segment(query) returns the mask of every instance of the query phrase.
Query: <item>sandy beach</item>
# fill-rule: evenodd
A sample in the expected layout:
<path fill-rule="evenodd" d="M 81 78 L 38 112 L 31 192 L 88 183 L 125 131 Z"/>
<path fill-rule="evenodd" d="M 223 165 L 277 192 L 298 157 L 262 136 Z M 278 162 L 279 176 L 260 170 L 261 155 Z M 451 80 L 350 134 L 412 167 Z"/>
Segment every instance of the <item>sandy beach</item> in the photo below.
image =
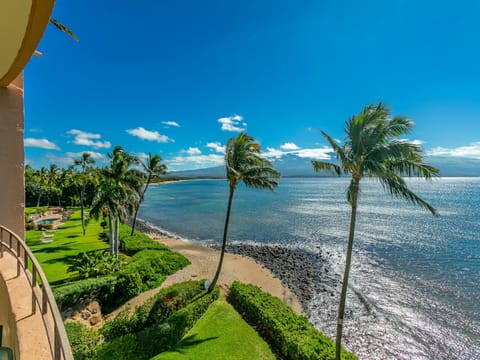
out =
<path fill-rule="evenodd" d="M 302 313 L 302 308 L 297 298 L 289 288 L 283 285 L 280 279 L 274 276 L 272 272 L 251 258 L 236 254 L 226 253 L 225 256 L 221 274 L 217 283 L 225 294 L 228 290 L 231 283 L 236 280 L 258 286 L 267 292 L 281 299 L 293 309 L 296 313 Z M 164 287 L 180 282 L 195 279 L 211 279 L 215 273 L 219 258 L 220 252 L 216 250 L 185 241 L 154 233 L 150 233 L 149 236 L 154 240 L 163 243 L 174 251 L 183 255 L 189 259 L 191 264 L 185 268 L 170 276 L 166 280 L 161 286 Z"/>
<path fill-rule="evenodd" d="M 132 299 L 111 313 L 107 315 L 107 318 L 114 317 L 126 308 L 134 309 L 156 293 L 161 288 L 167 287 L 176 283 L 190 280 L 207 279 L 213 279 L 219 259 L 220 251 L 190 242 L 178 239 L 156 232 L 140 221 L 138 228 L 155 241 L 157 241 L 167 246 L 174 251 L 179 253 L 188 258 L 191 264 L 167 278 L 162 285 L 158 288 L 147 291 Z M 294 310 L 297 314 L 304 314 L 301 303 L 295 294 L 277 277 L 268 269 L 250 257 L 244 256 L 238 254 L 226 253 L 224 259 L 222 270 L 218 283 L 222 293 L 227 294 L 230 285 L 233 281 L 237 280 L 244 283 L 256 285 L 265 291 L 281 299 Z"/>

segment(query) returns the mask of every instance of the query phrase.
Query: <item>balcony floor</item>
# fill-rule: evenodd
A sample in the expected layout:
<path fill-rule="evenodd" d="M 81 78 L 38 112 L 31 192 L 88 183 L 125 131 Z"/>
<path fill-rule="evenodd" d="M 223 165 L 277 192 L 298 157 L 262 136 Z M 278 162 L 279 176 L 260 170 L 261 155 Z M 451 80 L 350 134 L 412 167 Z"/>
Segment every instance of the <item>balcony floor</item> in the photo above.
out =
<path fill-rule="evenodd" d="M 52 360 L 48 338 L 40 310 L 37 306 L 36 314 L 32 314 L 32 291 L 27 278 L 23 271 L 20 271 L 20 276 L 17 277 L 16 264 L 16 259 L 5 250 L 3 256 L 0 260 L 0 275 L 5 283 L 9 296 L 15 323 L 19 347 L 18 351 L 20 355 L 17 360 L 21 359 L 30 360 L 28 359 L 48 360 Z M 52 322 L 52 319 L 47 320 Z M 11 344 L 7 344 L 11 347 Z"/>

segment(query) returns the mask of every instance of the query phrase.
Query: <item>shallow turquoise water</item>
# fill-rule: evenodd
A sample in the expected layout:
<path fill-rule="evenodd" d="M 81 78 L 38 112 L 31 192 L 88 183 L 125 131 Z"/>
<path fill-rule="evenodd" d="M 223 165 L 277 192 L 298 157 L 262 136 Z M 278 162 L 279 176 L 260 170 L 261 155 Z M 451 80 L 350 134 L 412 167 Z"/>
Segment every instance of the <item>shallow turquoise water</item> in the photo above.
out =
<path fill-rule="evenodd" d="M 386 195 L 376 181 L 364 181 L 359 205 L 351 283 L 352 290 L 348 302 L 351 317 L 345 325 L 345 344 L 364 359 L 432 359 L 473 359 L 480 358 L 480 178 L 443 178 L 431 183 L 415 179 L 408 180 L 411 188 L 438 209 L 441 217 L 434 217 L 422 209 Z M 310 179 L 283 179 L 274 193 L 240 187 L 235 195 L 229 232 L 229 241 L 280 244 L 316 251 L 319 246 L 330 255 L 331 269 L 339 274 L 343 271 L 344 255 L 349 222 L 349 208 L 344 196 L 349 179 L 327 178 Z M 221 238 L 228 192 L 227 181 L 207 180 L 175 183 L 150 188 L 140 212 L 141 218 L 165 231 L 186 239 L 201 242 L 218 242 Z M 330 300 L 331 307 L 319 308 L 322 295 L 311 303 L 311 320 L 319 328 L 333 337 L 337 296 Z M 354 293 L 361 294 L 362 302 Z"/>

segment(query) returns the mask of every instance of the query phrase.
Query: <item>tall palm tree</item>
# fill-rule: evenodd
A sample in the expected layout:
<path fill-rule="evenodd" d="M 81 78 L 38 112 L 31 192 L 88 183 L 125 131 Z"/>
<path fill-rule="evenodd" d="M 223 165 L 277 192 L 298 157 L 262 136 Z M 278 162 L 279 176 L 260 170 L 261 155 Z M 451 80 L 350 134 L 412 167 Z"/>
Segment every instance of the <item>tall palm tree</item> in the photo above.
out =
<path fill-rule="evenodd" d="M 110 253 L 118 258 L 118 222 L 122 219 L 126 219 L 126 210 L 123 201 L 126 197 L 123 187 L 117 186 L 115 181 L 111 176 L 110 169 L 104 168 L 102 171 L 102 176 L 99 183 L 98 190 L 92 204 L 90 215 L 98 219 L 101 213 L 102 214 L 104 209 L 107 209 L 108 215 L 109 240 L 110 248 Z"/>
<path fill-rule="evenodd" d="M 87 173 L 89 166 L 95 163 L 95 161 L 88 152 L 84 152 L 80 159 L 75 159 L 73 165 L 80 166 L 82 170 L 80 180 L 81 178 L 81 183 L 80 200 L 81 212 L 82 230 L 84 237 L 86 232 L 85 226 L 84 207 L 85 189 L 87 178 L 86 180 Z"/>
<path fill-rule="evenodd" d="M 226 166 L 226 174 L 229 185 L 229 195 L 223 235 L 222 246 L 217 270 L 208 290 L 212 291 L 218 280 L 222 268 L 226 244 L 231 207 L 234 194 L 237 185 L 242 182 L 248 187 L 259 189 L 268 189 L 272 191 L 278 186 L 278 180 L 281 176 L 279 172 L 274 169 L 271 162 L 260 156 L 261 148 L 254 138 L 244 132 L 240 132 L 237 136 L 230 139 L 226 146 L 225 158 Z"/>
<path fill-rule="evenodd" d="M 137 207 L 135 205 L 135 211 L 133 219 L 132 226 L 131 235 L 134 235 L 137 217 L 140 206 L 144 199 L 144 196 L 154 176 L 160 176 L 166 174 L 167 167 L 165 164 L 161 164 L 162 158 L 158 155 L 152 156 L 149 151 L 147 161 L 145 162 L 138 160 L 143 169 L 145 173 L 146 177 L 145 184 L 140 196 Z"/>
<path fill-rule="evenodd" d="M 50 164 L 49 168 L 47 170 L 46 175 L 47 185 L 49 190 L 48 201 L 47 206 L 50 206 L 50 198 L 52 194 L 57 194 L 58 199 L 58 183 L 59 169 L 57 165 L 55 164 Z M 59 201 L 59 206 L 61 206 L 60 202 Z"/>
<path fill-rule="evenodd" d="M 36 205 L 37 209 L 40 205 L 40 202 L 43 191 L 47 182 L 47 168 L 43 167 L 39 170 L 35 170 L 33 169 L 29 171 L 30 179 L 35 183 L 35 187 L 38 191 L 37 202 L 36 200 Z"/>
<path fill-rule="evenodd" d="M 119 223 L 125 221 L 128 214 L 131 214 L 137 205 L 142 185 L 142 179 L 138 171 L 130 167 L 137 162 L 135 157 L 128 153 L 123 151 L 122 147 L 117 146 L 110 155 L 110 166 L 102 169 L 100 182 L 98 191 L 92 205 L 91 214 L 97 218 L 104 208 L 108 209 L 109 222 L 110 252 L 116 257 L 118 257 L 119 247 Z"/>
<path fill-rule="evenodd" d="M 402 198 L 411 203 L 423 207 L 434 215 L 439 215 L 433 207 L 410 190 L 402 176 L 412 176 L 421 177 L 429 180 L 439 175 L 439 170 L 424 163 L 422 148 L 417 144 L 398 138 L 407 134 L 412 130 L 414 123 L 401 115 L 391 118 L 391 112 L 383 103 L 376 105 L 368 105 L 357 115 L 351 117 L 346 123 L 345 131 L 346 137 L 342 147 L 325 132 L 321 132 L 333 149 L 339 164 L 327 162 L 312 161 L 314 171 L 323 171 L 338 175 L 351 175 L 351 180 L 346 195 L 351 208 L 350 226 L 344 275 L 338 311 L 336 341 L 336 359 L 340 360 L 340 354 L 343 322 L 355 229 L 357 207 L 360 190 L 360 181 L 364 178 L 376 178 L 386 191 L 395 197 Z"/>

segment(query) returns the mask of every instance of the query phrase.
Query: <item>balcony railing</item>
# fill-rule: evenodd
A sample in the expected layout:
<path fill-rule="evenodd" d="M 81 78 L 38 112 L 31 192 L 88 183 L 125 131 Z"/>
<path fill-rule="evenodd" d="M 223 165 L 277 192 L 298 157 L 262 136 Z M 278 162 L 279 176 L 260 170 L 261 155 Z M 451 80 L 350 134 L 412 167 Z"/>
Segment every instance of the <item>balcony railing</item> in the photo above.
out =
<path fill-rule="evenodd" d="M 16 258 L 17 276 L 23 271 L 27 278 L 32 292 L 32 314 L 35 314 L 38 308 L 41 312 L 44 325 L 47 334 L 51 353 L 54 360 L 73 360 L 72 352 L 59 310 L 56 303 L 52 292 L 45 275 L 40 266 L 25 242 L 9 229 L 0 224 L 0 258 L 3 257 L 4 250 L 8 251 L 10 254 Z"/>

